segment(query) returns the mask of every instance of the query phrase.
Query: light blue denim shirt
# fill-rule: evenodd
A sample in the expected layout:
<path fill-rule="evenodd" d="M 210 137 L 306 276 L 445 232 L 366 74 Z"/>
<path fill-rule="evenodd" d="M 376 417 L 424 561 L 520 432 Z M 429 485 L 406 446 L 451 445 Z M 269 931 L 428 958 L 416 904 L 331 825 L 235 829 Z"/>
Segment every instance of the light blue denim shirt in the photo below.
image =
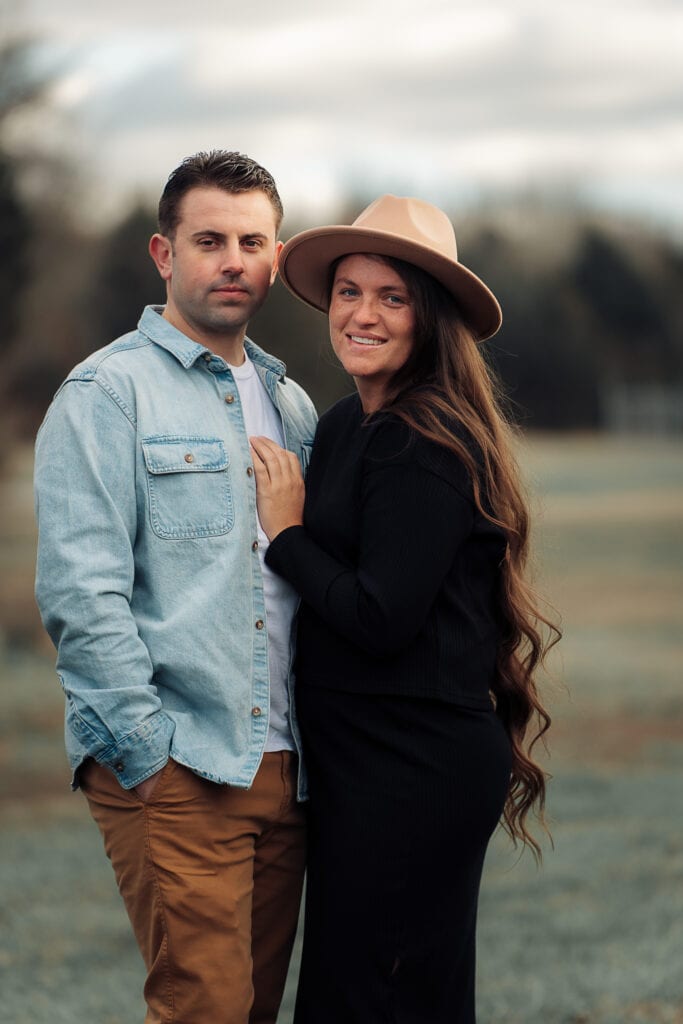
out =
<path fill-rule="evenodd" d="M 255 483 L 238 390 L 227 363 L 174 328 L 155 307 L 146 307 L 136 330 L 90 356 L 72 371 L 57 393 L 37 436 L 35 473 L 36 508 L 39 530 L 36 596 L 46 628 L 58 649 L 57 669 L 66 697 L 66 745 L 76 787 L 80 763 L 89 756 L 110 767 L 124 788 L 133 788 L 172 758 L 212 781 L 248 788 L 258 770 L 268 731 L 269 689 L 266 617 L 258 552 Z M 302 388 L 284 376 L 285 366 L 246 339 L 245 347 L 282 418 L 285 443 L 306 469 L 316 423 L 315 409 Z M 292 707 L 291 725 L 297 749 L 301 743 Z M 299 797 L 306 796 L 300 773 Z"/>

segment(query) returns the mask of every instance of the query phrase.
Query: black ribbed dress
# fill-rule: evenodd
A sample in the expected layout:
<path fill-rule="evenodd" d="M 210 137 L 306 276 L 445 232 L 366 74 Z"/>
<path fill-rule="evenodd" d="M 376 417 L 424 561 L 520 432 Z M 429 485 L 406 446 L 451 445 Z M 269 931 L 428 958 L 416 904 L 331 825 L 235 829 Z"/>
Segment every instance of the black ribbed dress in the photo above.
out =
<path fill-rule="evenodd" d="M 310 790 L 310 839 L 304 945 L 294 1024 L 470 1024 L 474 1022 L 475 927 L 480 878 L 487 843 L 501 815 L 509 783 L 511 745 L 490 700 L 500 633 L 498 595 L 505 544 L 502 532 L 477 511 L 468 472 L 458 456 L 420 436 L 387 413 L 366 419 L 357 395 L 340 401 L 320 419 L 306 483 L 305 524 L 282 531 L 268 548 L 267 563 L 296 586 L 302 597 L 298 628 L 296 705 L 303 738 Z"/>

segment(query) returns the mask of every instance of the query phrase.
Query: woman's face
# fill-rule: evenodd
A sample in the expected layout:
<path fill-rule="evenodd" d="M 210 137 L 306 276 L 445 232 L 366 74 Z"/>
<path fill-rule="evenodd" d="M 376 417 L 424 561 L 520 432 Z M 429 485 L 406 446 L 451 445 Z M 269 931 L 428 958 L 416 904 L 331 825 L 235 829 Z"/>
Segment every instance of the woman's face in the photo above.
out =
<path fill-rule="evenodd" d="M 415 312 L 411 295 L 399 274 L 380 258 L 362 254 L 355 254 L 343 258 L 337 267 L 332 288 L 329 312 L 330 336 L 334 351 L 347 372 L 354 377 L 366 410 L 372 411 L 364 399 L 367 394 L 370 406 L 377 408 L 386 394 L 389 382 L 408 360 L 414 345 Z"/>

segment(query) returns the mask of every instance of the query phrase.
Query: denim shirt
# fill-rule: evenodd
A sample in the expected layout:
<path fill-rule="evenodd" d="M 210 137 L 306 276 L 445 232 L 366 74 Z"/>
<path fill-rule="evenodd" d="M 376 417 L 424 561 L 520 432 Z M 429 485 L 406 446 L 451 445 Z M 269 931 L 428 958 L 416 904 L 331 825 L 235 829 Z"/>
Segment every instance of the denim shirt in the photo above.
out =
<path fill-rule="evenodd" d="M 73 370 L 56 394 L 39 432 L 36 445 L 35 488 L 39 532 L 36 595 L 45 626 L 58 650 L 57 669 L 66 698 L 66 746 L 76 789 L 80 764 L 89 756 L 109 767 L 124 788 L 132 788 L 161 768 L 170 757 L 209 780 L 246 788 L 253 782 L 266 743 L 269 714 L 269 684 L 266 617 L 258 550 L 255 482 L 237 387 L 227 362 L 185 336 L 159 315 L 163 310 L 147 306 L 136 329 L 90 356 Z M 245 348 L 281 416 L 286 446 L 307 466 L 316 423 L 315 409 L 302 388 L 284 376 L 285 365 L 246 339 Z M 301 752 L 289 678 L 292 734 Z M 305 783 L 300 771 L 299 798 L 305 797 Z"/>

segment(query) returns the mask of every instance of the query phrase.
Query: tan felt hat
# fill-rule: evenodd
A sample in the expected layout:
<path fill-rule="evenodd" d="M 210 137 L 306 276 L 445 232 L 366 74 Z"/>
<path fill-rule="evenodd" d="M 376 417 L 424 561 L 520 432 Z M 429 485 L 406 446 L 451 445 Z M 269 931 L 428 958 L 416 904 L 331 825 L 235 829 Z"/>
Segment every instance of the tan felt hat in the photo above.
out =
<path fill-rule="evenodd" d="M 435 206 L 415 198 L 384 195 L 367 207 L 351 225 L 335 225 L 307 230 L 292 237 L 284 246 L 279 259 L 279 276 L 294 295 L 320 311 L 327 312 L 329 305 L 329 271 L 332 263 L 347 254 L 366 253 L 397 258 L 421 268 L 433 276 L 453 295 L 464 319 L 480 342 L 497 333 L 503 320 L 500 305 L 488 287 L 473 273 L 459 262 L 453 226 L 445 213 Z"/>

